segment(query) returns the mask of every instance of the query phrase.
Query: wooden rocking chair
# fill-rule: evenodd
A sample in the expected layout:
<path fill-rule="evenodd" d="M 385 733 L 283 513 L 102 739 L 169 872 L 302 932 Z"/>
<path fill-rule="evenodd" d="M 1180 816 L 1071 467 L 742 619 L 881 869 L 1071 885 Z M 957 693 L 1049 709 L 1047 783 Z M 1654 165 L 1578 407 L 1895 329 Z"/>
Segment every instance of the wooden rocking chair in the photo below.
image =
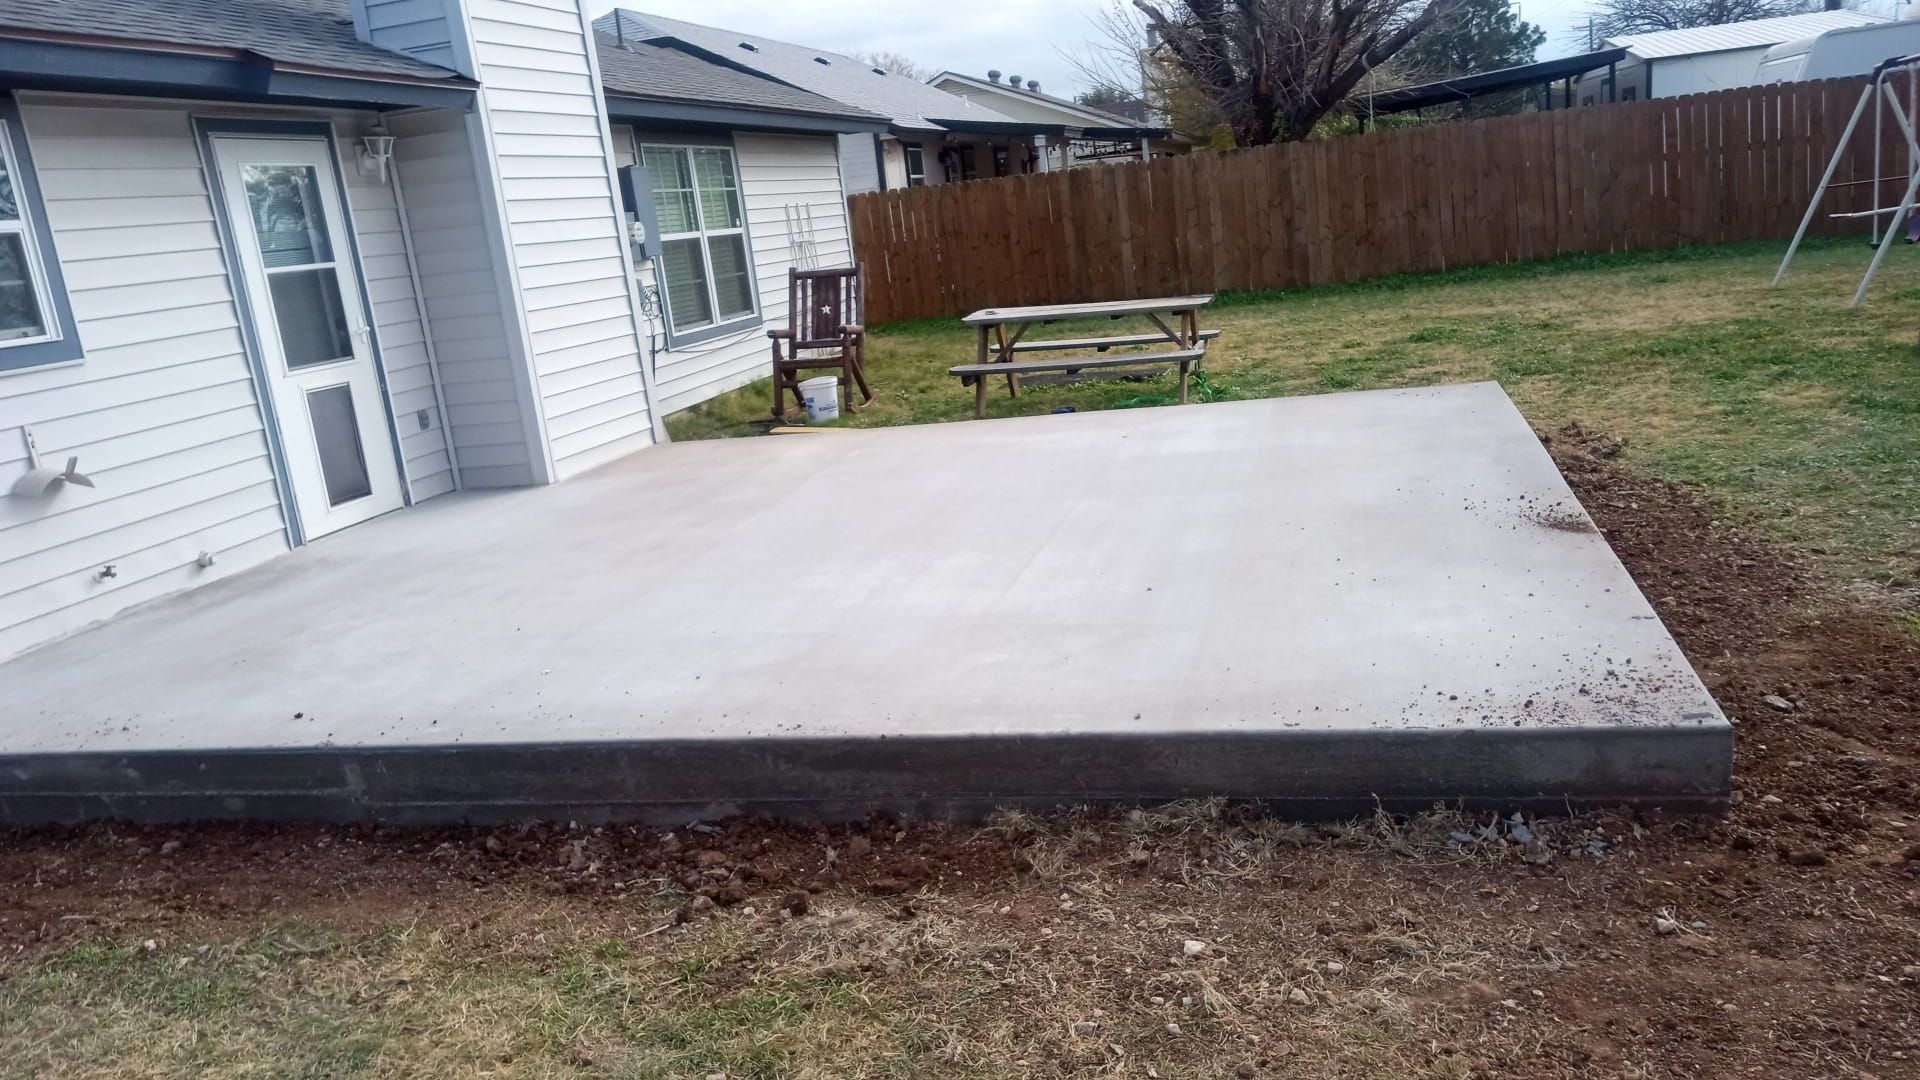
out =
<path fill-rule="evenodd" d="M 864 398 L 861 408 L 874 400 L 864 374 L 864 328 L 861 321 L 862 274 L 856 267 L 810 270 L 789 269 L 789 328 L 768 330 L 773 356 L 773 417 L 785 418 L 784 395 L 790 390 L 797 406 L 804 404 L 799 385 L 802 373 L 809 370 L 838 370 L 840 390 L 847 395 L 848 407 L 853 407 L 851 389 L 856 383 Z M 805 351 L 815 352 L 813 356 L 800 355 Z"/>

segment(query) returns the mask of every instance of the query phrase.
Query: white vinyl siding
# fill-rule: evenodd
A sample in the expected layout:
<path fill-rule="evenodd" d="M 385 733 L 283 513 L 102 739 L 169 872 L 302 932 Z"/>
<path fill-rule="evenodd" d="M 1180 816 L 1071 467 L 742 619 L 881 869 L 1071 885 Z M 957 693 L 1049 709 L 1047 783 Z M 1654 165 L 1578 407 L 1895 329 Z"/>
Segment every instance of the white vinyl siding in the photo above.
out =
<path fill-rule="evenodd" d="M 747 218 L 762 321 L 747 331 L 681 349 L 661 352 L 654 360 L 655 392 L 662 411 L 678 411 L 769 375 L 771 354 L 765 329 L 787 325 L 787 275 L 805 238 L 790 234 L 791 207 L 805 207 L 811 220 L 813 260 L 819 268 L 852 265 L 852 252 L 838 165 L 838 142 L 833 136 L 787 136 L 740 132 L 733 139 Z M 634 133 L 623 127 L 615 132 L 616 159 L 623 165 L 634 163 Z M 636 273 L 643 287 L 655 283 L 652 259 Z M 656 324 L 652 340 L 664 340 Z"/>
<path fill-rule="evenodd" d="M 433 385 L 433 373 L 408 257 L 397 200 L 391 181 L 383 182 L 377 173 L 363 177 L 353 163 L 356 134 L 365 128 L 360 121 L 335 126 L 367 299 L 370 306 L 402 457 L 400 473 L 414 504 L 455 489 L 444 425 Z"/>
<path fill-rule="evenodd" d="M 49 499 L 0 498 L 0 658 L 157 596 L 222 577 L 286 551 L 287 542 L 254 383 L 243 345 L 235 298 L 187 108 L 150 107 L 113 98 L 28 98 L 20 103 L 85 355 L 76 365 L 0 373 L 0 491 L 28 468 L 21 425 L 32 425 L 45 462 L 62 463 L 73 455 L 96 488 L 67 487 Z M 390 192 L 348 170 L 350 203 L 375 305 L 378 339 L 395 342 L 396 390 L 411 405 L 421 399 L 409 386 L 425 375 L 408 344 L 421 338 L 397 237 Z M 416 499 L 436 491 L 434 429 L 403 443 L 425 471 Z M 216 560 L 210 569 L 195 565 L 202 551 Z M 94 573 L 110 563 L 115 576 L 97 581 Z M 356 131 L 365 117 L 341 124 Z"/>
<path fill-rule="evenodd" d="M 652 423 L 642 374 L 639 339 L 627 278 L 629 264 L 606 141 L 607 129 L 585 25 L 576 0 L 474 0 L 470 20 L 488 130 L 497 171 L 513 274 L 524 309 L 525 333 L 554 471 L 559 479 L 652 444 Z"/>
<path fill-rule="evenodd" d="M 439 111 L 394 117 L 396 169 L 404 198 L 447 414 L 447 425 L 464 488 L 515 486 L 533 483 L 530 444 L 503 306 L 505 302 L 482 217 L 486 213 L 473 143 L 464 116 Z M 400 413 L 400 430 L 407 431 L 406 414 Z"/>

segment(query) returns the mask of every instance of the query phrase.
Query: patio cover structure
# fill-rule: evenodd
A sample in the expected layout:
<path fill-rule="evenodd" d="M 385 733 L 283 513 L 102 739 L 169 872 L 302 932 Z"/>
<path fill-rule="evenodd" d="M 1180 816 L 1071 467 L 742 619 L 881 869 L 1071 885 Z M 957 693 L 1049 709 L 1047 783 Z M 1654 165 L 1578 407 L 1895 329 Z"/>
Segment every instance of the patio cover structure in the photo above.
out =
<path fill-rule="evenodd" d="M 1363 125 L 1367 117 L 1397 113 L 1462 102 L 1524 88 L 1539 88 L 1539 105 L 1544 110 L 1572 107 L 1573 83 L 1580 75 L 1606 67 L 1611 71 L 1607 83 L 1611 102 L 1614 84 L 1611 69 L 1628 55 L 1628 49 L 1619 47 L 1384 91 L 1366 97 L 1359 115 Z M 1559 106 L 1554 105 L 1554 83 L 1562 83 Z"/>

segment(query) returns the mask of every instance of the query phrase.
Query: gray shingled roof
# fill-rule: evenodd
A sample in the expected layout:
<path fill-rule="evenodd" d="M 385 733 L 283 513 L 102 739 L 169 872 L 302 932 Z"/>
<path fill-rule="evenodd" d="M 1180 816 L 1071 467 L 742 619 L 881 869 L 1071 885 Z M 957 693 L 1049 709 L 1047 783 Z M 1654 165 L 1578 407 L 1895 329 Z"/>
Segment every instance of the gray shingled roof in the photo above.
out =
<path fill-rule="evenodd" d="M 780 81 L 845 104 L 881 115 L 899 128 L 934 131 L 971 122 L 1001 125 L 1020 125 L 1025 123 L 908 77 L 877 72 L 867 63 L 843 54 L 741 32 L 711 27 L 618 7 L 594 25 L 611 33 L 615 19 L 622 19 L 626 40 L 669 38 Z M 1049 125 L 1031 124 L 1035 130 L 1045 130 Z"/>
<path fill-rule="evenodd" d="M 48 33 L 249 51 L 280 63 L 349 73 L 437 79 L 457 78 L 456 72 L 357 40 L 347 0 L 0 0 L 0 32 L 12 28 Z"/>
<path fill-rule="evenodd" d="M 610 95 L 657 100 L 694 102 L 754 110 L 881 122 L 885 118 L 760 75 L 731 68 L 677 48 L 652 43 L 629 41 L 622 45 L 611 35 L 600 34 L 597 43 L 603 85 Z"/>

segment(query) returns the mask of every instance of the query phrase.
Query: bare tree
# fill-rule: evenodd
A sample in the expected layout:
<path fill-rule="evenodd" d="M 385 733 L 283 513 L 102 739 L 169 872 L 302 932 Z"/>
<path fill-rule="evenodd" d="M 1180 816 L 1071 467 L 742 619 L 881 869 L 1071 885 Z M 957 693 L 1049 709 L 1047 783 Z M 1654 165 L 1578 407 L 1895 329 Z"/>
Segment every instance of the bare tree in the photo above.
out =
<path fill-rule="evenodd" d="M 1801 0 L 1606 0 L 1590 13 L 1594 34 L 1605 37 L 1715 25 L 1788 15 L 1819 9 L 1820 5 Z"/>
<path fill-rule="evenodd" d="M 1116 97 L 1136 96 L 1147 106 L 1145 120 L 1216 145 L 1231 146 L 1234 142 L 1224 116 L 1178 67 L 1168 62 L 1150 38 L 1144 21 L 1122 0 L 1112 0 L 1089 15 L 1094 31 L 1090 44 L 1075 49 L 1061 48 L 1056 51 L 1078 71 L 1081 84 Z"/>
<path fill-rule="evenodd" d="M 897 53 L 881 50 L 855 54 L 856 58 L 872 67 L 879 68 L 891 74 L 924 82 L 933 74 L 909 58 Z"/>
<path fill-rule="evenodd" d="M 1435 22 L 1462 4 L 1457 0 L 1132 0 L 1158 43 L 1150 54 L 1171 69 L 1213 108 L 1242 147 L 1304 138 L 1373 71 L 1386 63 Z"/>

